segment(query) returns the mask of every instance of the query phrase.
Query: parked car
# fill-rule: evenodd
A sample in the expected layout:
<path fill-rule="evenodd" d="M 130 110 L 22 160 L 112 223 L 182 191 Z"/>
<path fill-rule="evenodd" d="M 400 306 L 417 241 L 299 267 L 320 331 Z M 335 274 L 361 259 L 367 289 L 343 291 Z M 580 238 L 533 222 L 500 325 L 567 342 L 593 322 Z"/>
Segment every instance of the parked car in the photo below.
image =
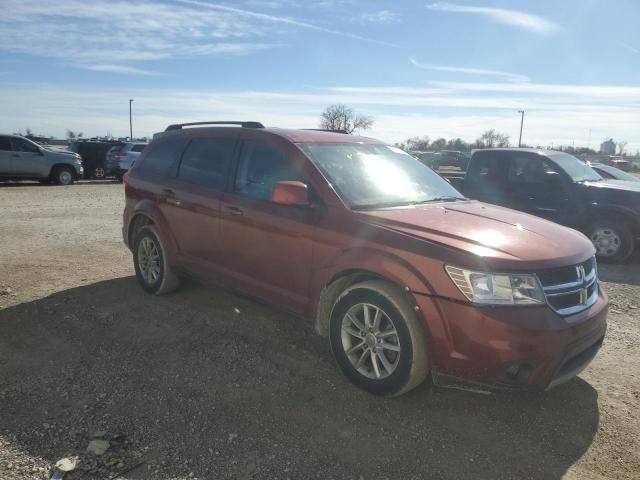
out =
<path fill-rule="evenodd" d="M 459 169 L 465 171 L 467 168 L 470 156 L 468 154 L 458 151 L 448 150 L 445 150 L 438 152 L 440 155 L 440 161 L 438 167 L 454 167 Z"/>
<path fill-rule="evenodd" d="M 626 172 L 617 168 L 606 164 L 600 163 L 588 163 L 588 165 L 600 175 L 604 179 L 624 181 L 640 182 L 640 178 L 632 174 Z"/>
<path fill-rule="evenodd" d="M 75 140 L 70 143 L 69 149 L 82 157 L 86 178 L 92 178 L 101 179 L 106 176 L 105 163 L 107 153 L 112 147 L 121 142 L 108 140 Z"/>
<path fill-rule="evenodd" d="M 114 176 L 119 179 L 128 171 L 132 163 L 138 158 L 140 154 L 146 147 L 148 143 L 135 143 L 129 142 L 116 145 L 111 148 L 106 155 L 105 170 L 105 174 L 108 176 Z"/>
<path fill-rule="evenodd" d="M 414 151 L 408 152 L 418 159 L 424 164 L 435 171 L 439 167 L 441 155 L 438 153 L 430 152 Z"/>
<path fill-rule="evenodd" d="M 271 303 L 313 322 L 317 332 L 328 337 L 339 367 L 354 384 L 374 394 L 399 395 L 419 385 L 430 372 L 437 385 L 458 379 L 475 384 L 517 389 L 551 388 L 575 376 L 596 356 L 606 330 L 607 296 L 599 286 L 593 245 L 581 233 L 530 215 L 466 199 L 438 175 L 405 151 L 368 138 L 328 132 L 267 128 L 256 122 L 237 122 L 242 128 L 216 126 L 212 121 L 208 127 L 182 128 L 190 124 L 172 125 L 154 139 L 125 177 L 124 241 L 132 251 L 136 276 L 143 289 L 159 296 L 177 288 L 181 273 L 187 272 Z"/>
<path fill-rule="evenodd" d="M 608 161 L 609 165 L 624 171 L 629 171 L 631 168 L 631 162 L 628 160 L 622 157 L 618 156 L 610 156 Z"/>
<path fill-rule="evenodd" d="M 38 180 L 44 183 L 53 182 L 62 185 L 69 185 L 82 176 L 83 168 L 80 156 L 71 152 L 50 149 L 40 146 L 26 138 L 14 135 L 0 135 L 0 180 Z"/>
<path fill-rule="evenodd" d="M 538 149 L 502 148 L 477 150 L 473 152 L 466 175 L 458 174 L 449 178 L 450 182 L 467 197 L 529 213 L 581 231 L 591 239 L 601 259 L 620 263 L 630 257 L 640 236 L 640 185 L 605 180 L 587 164 L 566 153 Z"/>

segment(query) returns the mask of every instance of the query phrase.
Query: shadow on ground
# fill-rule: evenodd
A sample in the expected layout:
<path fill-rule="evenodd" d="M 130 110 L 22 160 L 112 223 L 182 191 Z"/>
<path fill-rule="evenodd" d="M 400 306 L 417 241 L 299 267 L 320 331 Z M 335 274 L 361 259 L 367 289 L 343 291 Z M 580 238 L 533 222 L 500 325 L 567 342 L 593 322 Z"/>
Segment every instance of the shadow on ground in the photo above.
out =
<path fill-rule="evenodd" d="M 636 249 L 631 258 L 622 265 L 608 264 L 599 261 L 598 269 L 599 277 L 602 281 L 616 283 L 634 285 L 640 285 L 640 242 L 638 242 Z"/>
<path fill-rule="evenodd" d="M 146 464 L 126 476 L 132 479 L 198 476 L 206 478 L 404 478 L 472 479 L 524 478 L 559 479 L 589 448 L 598 427 L 597 391 L 578 378 L 544 396 L 488 396 L 424 386 L 398 399 L 377 398 L 355 389 L 338 373 L 324 340 L 312 334 L 309 325 L 246 299 L 193 284 L 168 297 L 155 297 L 142 293 L 132 276 L 67 290 L 43 299 L 0 310 L 0 409 L 2 416 L 0 435 L 17 449 L 53 461 L 66 454 L 84 452 L 93 431 L 124 432 L 128 439 L 127 458 L 140 457 Z M 71 474 L 67 480 L 87 477 Z"/>

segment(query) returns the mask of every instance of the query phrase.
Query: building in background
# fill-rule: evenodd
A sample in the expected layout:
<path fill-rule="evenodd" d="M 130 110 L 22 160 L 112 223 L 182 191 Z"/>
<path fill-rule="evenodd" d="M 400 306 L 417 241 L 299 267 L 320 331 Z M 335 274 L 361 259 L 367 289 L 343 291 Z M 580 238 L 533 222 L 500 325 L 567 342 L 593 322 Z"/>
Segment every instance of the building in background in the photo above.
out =
<path fill-rule="evenodd" d="M 602 154 L 611 155 L 615 155 L 616 151 L 616 144 L 613 140 L 612 138 L 601 143 L 600 148 L 600 153 Z"/>

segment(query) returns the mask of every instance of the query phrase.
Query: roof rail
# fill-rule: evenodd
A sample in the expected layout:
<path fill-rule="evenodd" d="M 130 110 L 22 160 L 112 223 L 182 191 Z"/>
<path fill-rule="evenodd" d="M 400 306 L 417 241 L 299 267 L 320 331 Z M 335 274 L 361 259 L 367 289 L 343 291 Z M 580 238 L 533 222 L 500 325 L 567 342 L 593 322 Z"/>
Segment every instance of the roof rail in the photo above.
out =
<path fill-rule="evenodd" d="M 259 122 L 251 121 L 207 121 L 203 122 L 195 122 L 179 124 L 173 124 L 168 126 L 165 131 L 178 130 L 183 128 L 187 126 L 210 125 L 238 125 L 245 128 L 265 128 L 263 124 Z"/>
<path fill-rule="evenodd" d="M 301 130 L 312 131 L 322 131 L 335 133 L 344 134 L 349 134 L 349 132 L 345 130 L 341 129 L 330 129 L 312 128 L 306 128 Z"/>

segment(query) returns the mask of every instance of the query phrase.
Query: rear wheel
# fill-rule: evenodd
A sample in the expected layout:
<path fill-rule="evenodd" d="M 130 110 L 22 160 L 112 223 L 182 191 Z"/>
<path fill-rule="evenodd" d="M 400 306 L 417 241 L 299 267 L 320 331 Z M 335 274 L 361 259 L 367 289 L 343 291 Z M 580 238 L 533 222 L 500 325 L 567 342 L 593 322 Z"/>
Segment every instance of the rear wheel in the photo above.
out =
<path fill-rule="evenodd" d="M 92 173 L 92 177 L 97 179 L 101 179 L 105 178 L 106 173 L 104 168 L 100 166 L 98 166 L 93 169 Z"/>
<path fill-rule="evenodd" d="M 633 252 L 634 246 L 634 239 L 630 228 L 617 221 L 603 219 L 596 221 L 590 232 L 589 236 L 597 252 L 598 259 L 602 261 L 614 263 L 619 263 L 628 259 Z"/>
<path fill-rule="evenodd" d="M 135 272 L 139 283 L 147 292 L 159 295 L 163 295 L 174 291 L 179 285 L 179 280 L 177 275 L 168 263 L 164 248 L 154 227 L 150 225 L 141 228 L 136 235 L 133 247 L 133 256 Z"/>
<path fill-rule="evenodd" d="M 429 371 L 429 367 L 424 333 L 413 310 L 402 291 L 388 282 L 375 280 L 361 283 L 348 288 L 337 301 L 331 314 L 330 337 L 331 347 L 338 364 L 345 375 L 357 386 L 371 393 L 392 396 L 400 395 L 414 388 L 423 382 Z"/>
<path fill-rule="evenodd" d="M 52 174 L 52 179 L 56 184 L 61 185 L 69 185 L 73 184 L 75 180 L 75 176 L 73 170 L 69 167 L 62 166 L 60 167 L 56 167 Z"/>

